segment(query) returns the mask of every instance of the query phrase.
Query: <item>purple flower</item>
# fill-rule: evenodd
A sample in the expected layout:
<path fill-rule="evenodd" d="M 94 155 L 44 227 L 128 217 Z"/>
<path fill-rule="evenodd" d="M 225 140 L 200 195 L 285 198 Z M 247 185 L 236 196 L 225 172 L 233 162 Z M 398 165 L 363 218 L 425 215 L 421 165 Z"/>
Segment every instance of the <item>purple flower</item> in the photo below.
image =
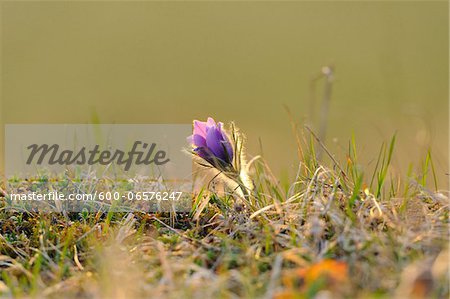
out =
<path fill-rule="evenodd" d="M 213 118 L 209 117 L 205 123 L 194 119 L 193 125 L 194 123 L 193 135 L 189 137 L 189 142 L 193 145 L 195 154 L 207 161 L 215 167 L 232 165 L 233 157 L 233 149 L 229 139 L 223 129 L 223 123 L 220 122 L 216 123 Z"/>

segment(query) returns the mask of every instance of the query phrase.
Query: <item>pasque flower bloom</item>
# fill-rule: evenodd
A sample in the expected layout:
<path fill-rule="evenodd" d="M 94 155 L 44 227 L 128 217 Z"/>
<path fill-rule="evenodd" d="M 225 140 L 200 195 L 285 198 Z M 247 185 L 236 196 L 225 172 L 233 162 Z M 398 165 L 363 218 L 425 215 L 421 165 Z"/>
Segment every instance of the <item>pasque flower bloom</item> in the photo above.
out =
<path fill-rule="evenodd" d="M 216 123 L 213 118 L 209 117 L 205 123 L 194 119 L 194 124 L 193 135 L 188 138 L 194 149 L 194 151 L 197 155 L 216 167 L 224 167 L 231 166 L 233 161 L 233 148 L 228 137 L 223 129 L 223 123 L 220 122 Z"/>
<path fill-rule="evenodd" d="M 192 154 L 209 163 L 211 167 L 219 171 L 226 183 L 234 190 L 236 190 L 236 183 L 241 191 L 240 194 L 241 200 L 252 210 L 257 208 L 251 202 L 255 198 L 252 196 L 253 184 L 247 173 L 247 166 L 242 152 L 243 144 L 243 137 L 232 123 L 231 128 L 232 133 L 231 137 L 232 143 L 226 133 L 221 122 L 216 123 L 214 119 L 209 117 L 205 123 L 194 119 L 193 126 L 193 133 L 188 139 L 193 149 Z M 208 166 L 201 163 L 199 165 Z"/>

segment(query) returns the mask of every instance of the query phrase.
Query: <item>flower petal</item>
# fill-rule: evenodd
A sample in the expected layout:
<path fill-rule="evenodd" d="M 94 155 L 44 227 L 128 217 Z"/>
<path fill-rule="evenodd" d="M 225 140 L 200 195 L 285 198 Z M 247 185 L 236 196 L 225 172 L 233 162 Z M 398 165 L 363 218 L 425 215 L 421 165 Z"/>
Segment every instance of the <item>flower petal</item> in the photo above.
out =
<path fill-rule="evenodd" d="M 206 140 L 203 136 L 196 134 L 194 134 L 192 140 L 193 140 L 193 144 L 197 147 L 206 147 L 207 143 L 206 144 Z"/>
<path fill-rule="evenodd" d="M 199 148 L 195 148 L 194 151 L 195 152 L 202 158 L 208 161 L 208 155 L 206 149 L 202 147 L 197 147 Z"/>
<path fill-rule="evenodd" d="M 206 124 L 207 127 L 215 127 L 217 126 L 215 120 L 213 118 L 209 117 L 208 118 Z"/>
<path fill-rule="evenodd" d="M 228 137 L 225 133 L 226 132 L 221 131 L 222 136 L 223 140 L 222 142 L 224 145 L 226 149 L 227 154 L 228 154 L 229 162 L 231 163 L 233 159 L 233 149 Z"/>
<path fill-rule="evenodd" d="M 202 158 L 214 166 L 216 165 L 216 160 L 214 156 L 210 150 L 208 148 L 204 147 L 199 147 L 193 150 L 196 152 L 198 156 Z"/>
<path fill-rule="evenodd" d="M 211 127 L 208 131 L 206 138 L 206 142 L 207 146 L 217 158 L 221 159 L 225 161 L 226 160 L 226 156 L 224 152 L 224 149 L 222 145 L 222 135 L 218 129 Z"/>
<path fill-rule="evenodd" d="M 197 120 L 194 120 L 194 131 L 193 133 L 204 137 L 205 139 L 207 131 L 206 130 L 207 124 L 206 122 L 202 122 Z"/>

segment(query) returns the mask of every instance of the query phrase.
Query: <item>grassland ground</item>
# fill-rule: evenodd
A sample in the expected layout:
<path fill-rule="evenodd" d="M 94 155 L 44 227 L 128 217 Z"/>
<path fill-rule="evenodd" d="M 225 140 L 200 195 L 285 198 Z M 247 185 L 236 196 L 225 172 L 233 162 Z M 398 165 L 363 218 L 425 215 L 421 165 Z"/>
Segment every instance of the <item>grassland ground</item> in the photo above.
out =
<path fill-rule="evenodd" d="M 192 194 L 192 209 L 190 213 L 115 213 L 104 211 L 93 213 L 35 213 L 9 209 L 6 205 L 8 194 L 4 191 L 0 199 L 0 297 L 39 298 L 330 298 L 449 298 L 448 193 L 433 184 L 432 158 L 418 174 L 411 172 L 407 178 L 394 178 L 389 175 L 391 151 L 388 145 L 380 154 L 378 166 L 373 174 L 366 174 L 356 160 L 356 154 L 350 150 L 345 165 L 322 165 L 315 157 L 314 139 L 304 145 L 296 177 L 290 181 L 281 181 L 274 176 L 262 158 L 254 159 L 249 167 L 249 174 L 255 189 L 244 204 L 235 190 L 224 185 L 219 191 L 214 183 L 200 181 L 200 188 Z M 115 181 L 91 176 L 80 185 L 69 174 L 66 178 L 68 186 L 81 190 L 116 190 Z M 16 188 L 45 188 L 47 182 L 44 178 L 39 186 L 25 182 Z"/>

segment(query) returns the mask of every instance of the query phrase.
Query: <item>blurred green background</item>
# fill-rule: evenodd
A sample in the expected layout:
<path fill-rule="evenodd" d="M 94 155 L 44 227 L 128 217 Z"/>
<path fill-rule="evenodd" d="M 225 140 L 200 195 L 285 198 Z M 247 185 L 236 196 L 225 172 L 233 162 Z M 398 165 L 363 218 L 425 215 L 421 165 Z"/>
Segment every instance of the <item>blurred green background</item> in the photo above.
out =
<path fill-rule="evenodd" d="M 418 165 L 427 150 L 431 146 L 441 183 L 447 179 L 448 165 L 448 2 L 367 2 L 39 2 L 2 2 L 1 73 L 2 80 L 1 115 L 3 123 L 86 123 L 97 121 L 104 123 L 186 123 L 211 116 L 224 122 L 234 120 L 247 136 L 249 155 L 260 154 L 259 139 L 262 143 L 264 155 L 276 172 L 293 172 L 297 164 L 296 147 L 288 117 L 282 105 L 287 105 L 300 125 L 317 117 L 311 114 L 311 79 L 320 72 L 322 66 L 332 64 L 335 68 L 327 144 L 340 160 L 344 161 L 349 139 L 355 134 L 362 164 L 373 165 L 382 141 L 388 141 L 395 131 L 398 135 L 397 154 L 394 161 L 397 171 L 406 172 L 409 161 Z M 322 82 L 318 82 L 316 98 L 320 100 Z M 321 105 L 316 102 L 316 113 Z"/>

